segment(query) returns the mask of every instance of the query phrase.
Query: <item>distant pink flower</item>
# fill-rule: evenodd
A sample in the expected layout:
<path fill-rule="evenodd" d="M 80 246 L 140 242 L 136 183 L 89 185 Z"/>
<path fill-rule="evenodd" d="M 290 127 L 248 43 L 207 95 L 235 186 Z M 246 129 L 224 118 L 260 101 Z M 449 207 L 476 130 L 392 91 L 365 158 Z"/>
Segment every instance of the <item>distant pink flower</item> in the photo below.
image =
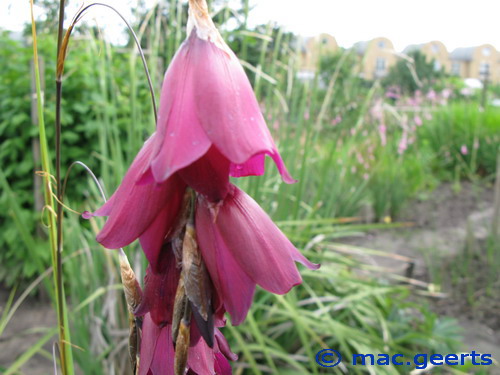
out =
<path fill-rule="evenodd" d="M 380 121 L 383 119 L 383 103 L 381 99 L 377 99 L 374 103 L 370 110 L 370 114 L 376 119 Z"/>
<path fill-rule="evenodd" d="M 400 97 L 400 96 L 397 92 L 390 90 L 388 91 L 387 91 L 385 95 L 387 98 L 394 99 L 399 99 Z"/>
<path fill-rule="evenodd" d="M 475 140 L 474 138 L 473 147 L 475 150 L 479 149 L 480 144 L 478 139 L 476 138 Z"/>
<path fill-rule="evenodd" d="M 466 145 L 462 145 L 460 149 L 461 154 L 463 155 L 467 155 L 468 153 L 468 149 Z"/>
<path fill-rule="evenodd" d="M 334 126 L 336 126 L 338 124 L 342 121 L 342 117 L 339 115 L 338 115 L 331 121 L 331 125 Z"/>
<path fill-rule="evenodd" d="M 429 121 L 432 120 L 432 114 L 429 112 L 425 112 L 424 115 L 425 119 Z"/>
<path fill-rule="evenodd" d="M 448 99 L 450 98 L 452 94 L 452 90 L 448 88 L 446 88 L 442 90 L 441 95 L 444 99 Z"/>
<path fill-rule="evenodd" d="M 304 118 L 305 120 L 309 120 L 310 119 L 310 115 L 309 110 L 306 110 L 304 113 Z"/>
<path fill-rule="evenodd" d="M 421 117 L 419 115 L 415 115 L 414 118 L 414 122 L 417 126 L 421 126 L 423 122 L 422 121 Z"/>
<path fill-rule="evenodd" d="M 413 107 L 419 107 L 422 103 L 422 94 L 420 90 L 416 90 L 413 97 L 409 98 L 408 100 L 408 104 Z"/>
<path fill-rule="evenodd" d="M 351 128 L 350 131 L 351 136 L 354 136 L 356 133 L 356 129 L 355 128 Z"/>
<path fill-rule="evenodd" d="M 386 128 L 385 124 L 380 124 L 378 128 L 382 146 L 385 146 L 387 141 L 386 138 Z"/>
<path fill-rule="evenodd" d="M 427 94 L 426 96 L 428 100 L 435 101 L 437 99 L 437 95 L 435 91 L 431 89 Z"/>
<path fill-rule="evenodd" d="M 408 140 L 407 138 L 408 136 L 406 131 L 403 131 L 403 133 L 402 137 L 398 146 L 398 152 L 400 155 L 404 153 L 406 150 L 408 146 Z"/>
<path fill-rule="evenodd" d="M 366 180 L 368 180 L 370 176 L 369 175 L 368 173 L 364 173 L 363 175 L 363 179 Z"/>
<path fill-rule="evenodd" d="M 466 88 L 461 89 L 460 91 L 461 95 L 466 96 L 471 96 L 473 93 L 471 89 L 466 87 Z"/>

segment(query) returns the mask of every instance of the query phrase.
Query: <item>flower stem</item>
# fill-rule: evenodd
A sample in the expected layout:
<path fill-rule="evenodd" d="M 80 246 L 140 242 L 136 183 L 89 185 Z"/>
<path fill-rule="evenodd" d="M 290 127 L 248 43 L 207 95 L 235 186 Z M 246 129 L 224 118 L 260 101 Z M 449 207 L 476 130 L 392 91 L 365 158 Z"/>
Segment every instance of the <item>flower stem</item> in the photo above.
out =
<path fill-rule="evenodd" d="M 43 101 L 40 82 L 40 71 L 38 55 L 36 28 L 33 11 L 33 0 L 30 1 L 31 9 L 34 62 L 35 70 L 35 81 L 37 97 L 37 107 L 39 122 L 40 154 L 41 154 L 44 183 L 44 195 L 48 218 L 49 228 L 49 239 L 51 250 L 51 254 L 54 280 L 55 296 L 55 302 L 58 320 L 59 344 L 61 351 L 60 361 L 62 370 L 64 375 L 70 375 L 74 374 L 73 362 L 71 348 L 67 313 L 62 282 L 60 253 L 58 250 L 58 244 L 57 223 L 59 214 L 55 213 L 59 208 L 54 209 L 54 201 L 52 196 L 50 159 L 46 135 L 43 113 Z"/>

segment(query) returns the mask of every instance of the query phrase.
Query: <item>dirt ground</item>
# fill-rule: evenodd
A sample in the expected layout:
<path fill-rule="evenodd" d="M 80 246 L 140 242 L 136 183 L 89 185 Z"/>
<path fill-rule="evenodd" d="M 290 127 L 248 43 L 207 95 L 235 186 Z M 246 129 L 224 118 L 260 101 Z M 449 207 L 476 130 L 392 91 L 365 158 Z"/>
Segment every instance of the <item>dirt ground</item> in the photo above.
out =
<path fill-rule="evenodd" d="M 475 351 L 492 354 L 495 359 L 500 362 L 500 270 L 491 267 L 484 251 L 486 240 L 490 231 L 493 212 L 493 189 L 475 186 L 467 183 L 455 189 L 449 184 L 442 185 L 434 191 L 428 199 L 415 200 L 406 207 L 399 221 L 412 222 L 413 227 L 371 232 L 362 237 L 348 239 L 348 243 L 393 254 L 402 255 L 413 259 L 414 263 L 412 278 L 439 285 L 436 291 L 444 297 L 429 298 L 431 308 L 439 314 L 456 318 L 463 329 L 464 352 Z M 400 275 L 406 275 L 408 264 L 392 257 L 364 257 L 365 261 L 392 271 L 397 270 Z M 466 276 L 454 277 L 457 268 L 464 267 L 464 251 L 469 251 Z M 500 244 L 497 243 L 492 256 L 500 257 Z M 500 370 L 491 369 L 491 374 L 499 374 Z"/>
<path fill-rule="evenodd" d="M 30 298 L 21 305 L 7 326 L 4 332 L 0 338 L 0 374 L 2 368 L 7 368 L 17 359 L 40 339 L 45 335 L 47 329 L 56 327 L 56 317 L 52 306 L 46 301 L 41 301 L 36 298 Z M 52 359 L 47 357 L 52 354 L 52 343 L 56 340 L 56 336 L 44 346 L 46 356 L 37 354 L 28 361 L 21 369 L 22 373 L 28 375 L 54 375 Z M 0 293 L 0 305 L 3 309 L 9 295 L 4 291 Z"/>
<path fill-rule="evenodd" d="M 350 238 L 347 243 L 414 258 L 413 278 L 431 283 L 435 282 L 436 277 L 440 278 L 442 288 L 439 292 L 445 294 L 446 298 L 431 298 L 431 306 L 438 313 L 455 317 L 463 328 L 464 352 L 476 351 L 491 354 L 500 361 L 500 273 L 496 273 L 498 278 L 493 297 L 484 293 L 483 270 L 489 267 L 481 253 L 471 257 L 471 278 L 453 284 L 449 280 L 449 271 L 458 263 L 462 261 L 461 255 L 467 242 L 468 232 L 473 234 L 474 241 L 480 249 L 487 236 L 493 209 L 493 192 L 491 188 L 477 188 L 470 184 L 462 184 L 459 191 L 448 185 L 443 185 L 437 189 L 426 199 L 416 200 L 408 205 L 400 220 L 415 223 L 412 227 L 366 233 L 363 237 Z M 8 366 L 44 335 L 43 329 L 55 326 L 56 320 L 51 306 L 46 302 L 30 299 L 22 305 L 0 338 L 0 368 Z M 50 357 L 53 339 L 45 347 L 45 355 L 36 354 L 22 369 L 23 374 L 36 375 L 54 374 Z M 394 270 L 399 269 L 403 275 L 407 267 L 399 260 L 374 256 L 366 257 L 365 261 Z M 478 302 L 472 307 L 464 296 L 464 282 L 472 282 L 478 290 L 474 296 Z M 4 306 L 8 293 L 0 292 L 0 306 Z M 490 374 L 497 374 L 494 369 Z M 500 253 L 499 247 L 496 257 Z"/>

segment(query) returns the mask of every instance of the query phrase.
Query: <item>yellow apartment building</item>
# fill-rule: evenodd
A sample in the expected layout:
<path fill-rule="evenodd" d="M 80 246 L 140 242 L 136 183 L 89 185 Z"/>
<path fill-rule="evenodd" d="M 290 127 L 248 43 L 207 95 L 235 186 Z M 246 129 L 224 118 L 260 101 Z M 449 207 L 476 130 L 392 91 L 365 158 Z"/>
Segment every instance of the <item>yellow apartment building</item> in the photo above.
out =
<path fill-rule="evenodd" d="M 444 69 L 445 72 L 449 73 L 451 68 L 451 62 L 449 56 L 448 50 L 442 42 L 436 40 L 427 43 L 410 45 L 406 47 L 403 51 L 404 54 L 408 54 L 414 51 L 419 51 L 426 56 L 426 60 L 429 62 L 434 61 L 434 68 L 436 71 L 439 70 Z"/>
<path fill-rule="evenodd" d="M 490 81 L 496 83 L 500 83 L 500 54 L 491 44 L 484 44 L 476 47 L 458 48 L 454 50 L 450 53 L 451 70 L 450 68 L 450 73 L 464 78 L 471 78 L 484 79 L 486 75 Z"/>
<path fill-rule="evenodd" d="M 371 40 L 357 43 L 352 47 L 359 57 L 360 65 L 360 77 L 367 79 L 375 79 L 384 77 L 389 71 L 390 67 L 396 63 L 397 57 L 392 43 L 388 38 L 380 37 Z"/>
<path fill-rule="evenodd" d="M 324 33 L 313 37 L 307 38 L 303 41 L 303 45 L 301 51 L 301 71 L 306 72 L 313 74 L 318 70 L 320 56 L 322 56 L 337 51 L 339 47 L 336 40 L 333 36 L 329 34 Z"/>

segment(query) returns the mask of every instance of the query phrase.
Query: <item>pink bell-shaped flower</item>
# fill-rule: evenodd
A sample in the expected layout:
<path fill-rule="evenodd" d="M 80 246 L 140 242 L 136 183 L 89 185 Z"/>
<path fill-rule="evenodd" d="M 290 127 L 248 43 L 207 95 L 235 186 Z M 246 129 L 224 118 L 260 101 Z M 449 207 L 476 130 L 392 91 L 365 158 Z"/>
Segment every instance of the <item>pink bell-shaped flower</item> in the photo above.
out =
<path fill-rule="evenodd" d="M 311 269 L 316 269 L 320 266 L 309 262 L 285 236 L 256 202 L 236 186 L 231 185 L 230 191 L 223 202 L 215 205 L 200 196 L 196 210 L 196 227 L 200 249 L 214 286 L 221 296 L 225 308 L 231 315 L 233 324 L 240 324 L 245 318 L 252 301 L 256 284 L 273 293 L 285 294 L 294 286 L 300 284 L 302 280 L 294 262 L 299 262 Z"/>
<path fill-rule="evenodd" d="M 155 153 L 151 162 L 151 172 L 154 180 L 160 183 L 166 180 L 177 172 L 210 155 L 211 150 L 215 148 L 220 155 L 216 158 L 211 157 L 217 167 L 224 163 L 220 156 L 227 160 L 230 175 L 234 177 L 264 174 L 265 155 L 269 155 L 275 162 L 285 182 L 290 183 L 296 182 L 288 172 L 277 149 L 266 124 L 249 81 L 238 59 L 222 39 L 201 2 L 194 1 L 195 5 L 190 10 L 190 20 L 188 24 L 188 38 L 181 46 L 170 65 L 163 82 L 157 126 L 157 133 Z M 227 192 L 227 185 L 221 183 L 221 194 L 207 194 L 205 186 L 192 186 L 199 192 L 214 200 L 221 200 Z M 188 170 L 180 175 L 195 174 Z"/>

